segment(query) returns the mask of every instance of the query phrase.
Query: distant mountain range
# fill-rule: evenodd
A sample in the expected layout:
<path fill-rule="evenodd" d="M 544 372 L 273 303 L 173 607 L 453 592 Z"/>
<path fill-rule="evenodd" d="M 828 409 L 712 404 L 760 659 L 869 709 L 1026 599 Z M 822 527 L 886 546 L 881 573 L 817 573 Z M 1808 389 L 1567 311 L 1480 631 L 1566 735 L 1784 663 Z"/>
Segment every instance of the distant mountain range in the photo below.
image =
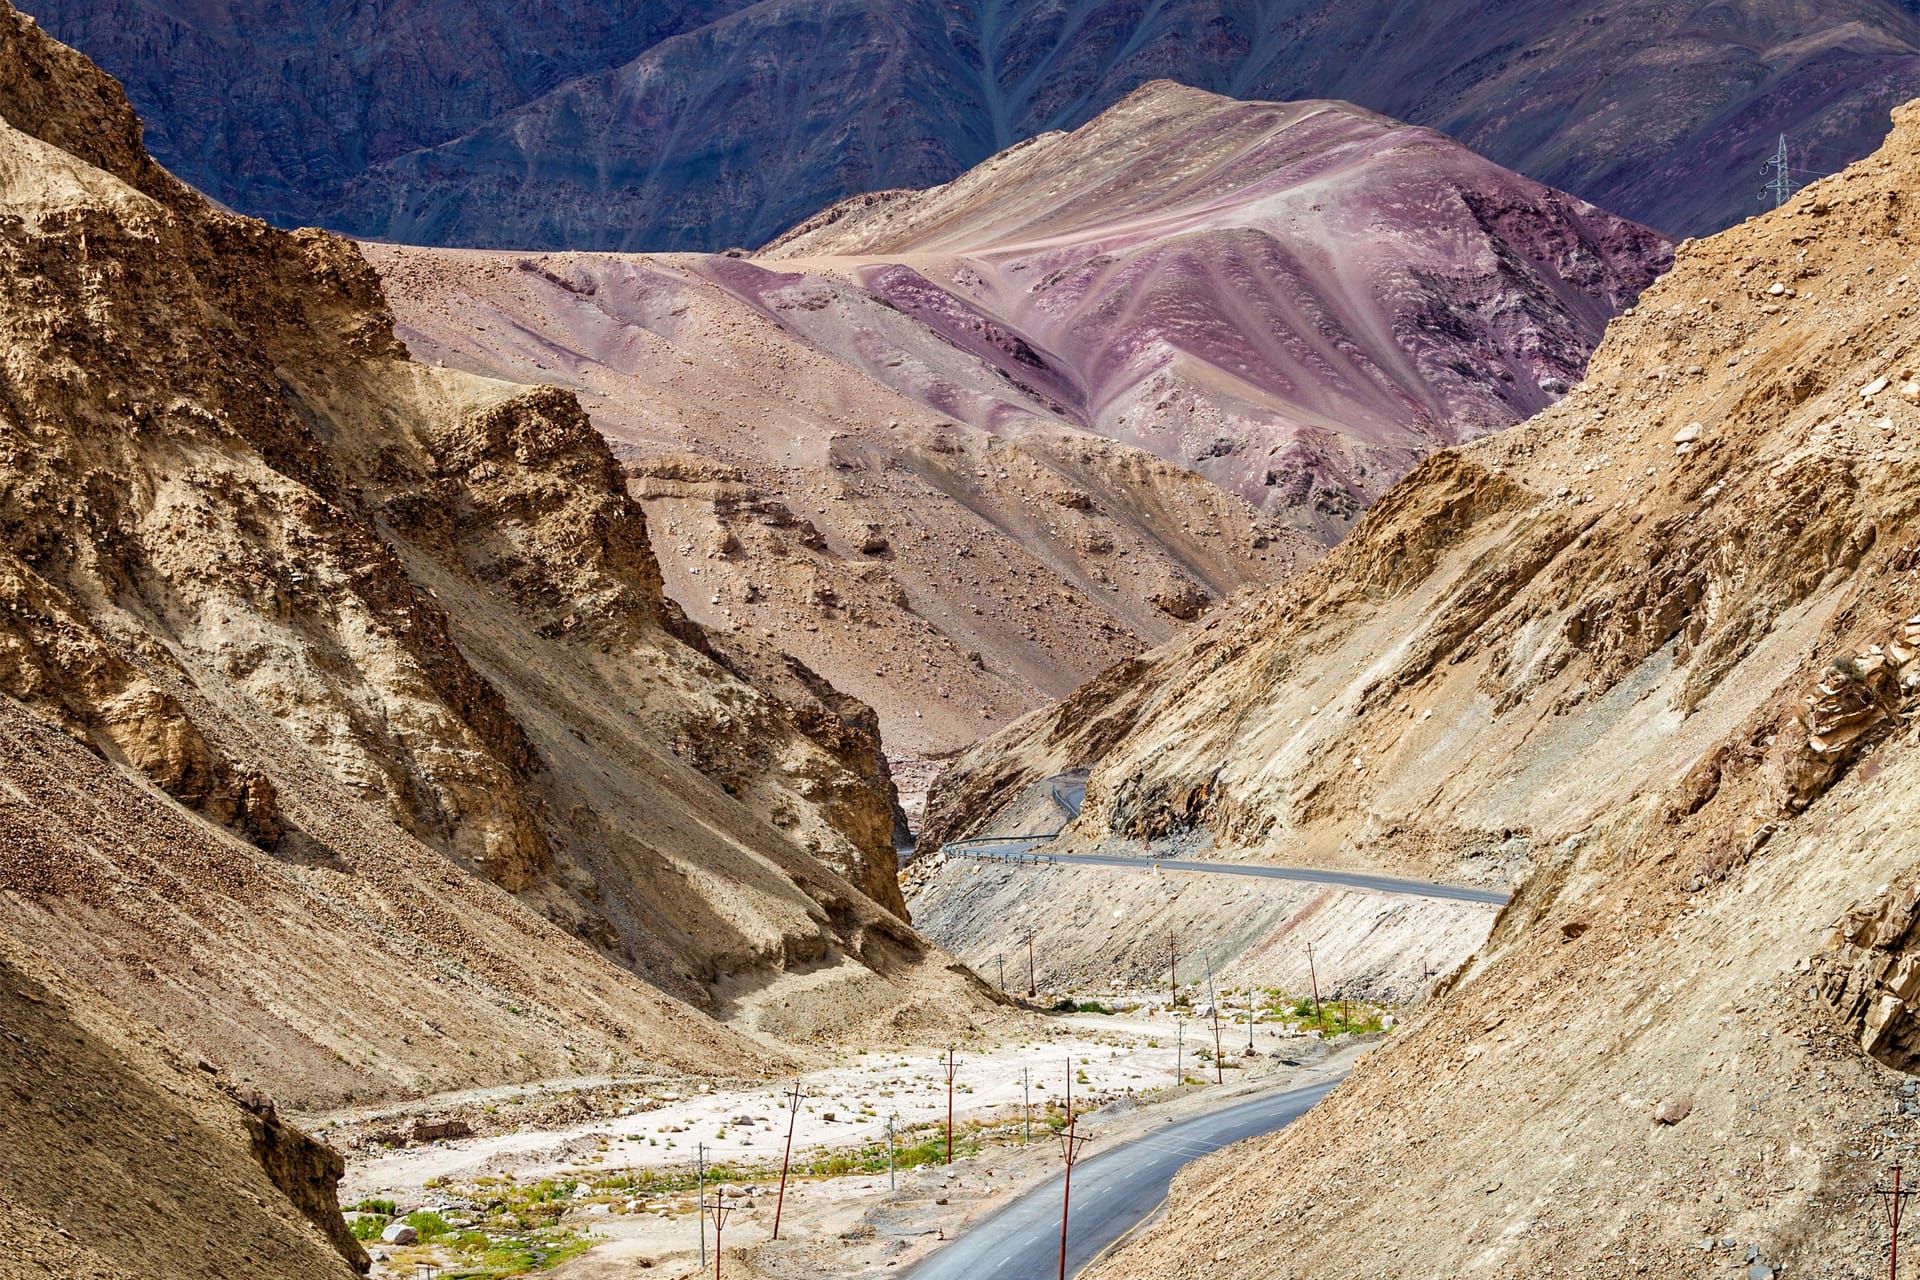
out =
<path fill-rule="evenodd" d="M 878 712 L 890 748 L 945 752 L 1163 639 L 1212 600 L 1291 575 L 1343 535 L 1358 511 L 1433 450 L 1502 429 L 1550 404 L 1578 379 L 1607 322 L 1671 263 L 1671 246 L 1654 232 L 1506 171 L 1442 136 L 1339 103 L 1244 103 L 1161 81 L 1144 86 L 1079 130 L 1020 143 L 943 187 L 844 200 L 757 255 L 526 254 L 368 245 L 406 341 L 420 360 L 518 382 L 554 382 L 576 392 L 627 462 L 672 596 L 703 625 L 767 635 Z"/>
<path fill-rule="evenodd" d="M 460 246 L 648 250 L 753 247 L 849 193 L 941 183 L 1024 137 L 1078 125 L 1156 77 L 1247 99 L 1337 98 L 1448 133 L 1499 163 L 1677 236 L 1707 233 L 1759 210 L 1760 166 L 1785 131 L 1802 170 L 1825 171 L 1866 153 L 1885 135 L 1888 108 L 1920 93 L 1920 7 L 1911 0 L 1752 0 L 1661 4 L 1643 0 L 1348 2 L 1321 0 L 637 0 L 323 1 L 302 7 L 261 0 L 30 0 L 41 22 L 121 78 L 150 127 L 149 146 L 175 173 L 232 206 L 282 223 L 311 222 L 368 237 Z"/>

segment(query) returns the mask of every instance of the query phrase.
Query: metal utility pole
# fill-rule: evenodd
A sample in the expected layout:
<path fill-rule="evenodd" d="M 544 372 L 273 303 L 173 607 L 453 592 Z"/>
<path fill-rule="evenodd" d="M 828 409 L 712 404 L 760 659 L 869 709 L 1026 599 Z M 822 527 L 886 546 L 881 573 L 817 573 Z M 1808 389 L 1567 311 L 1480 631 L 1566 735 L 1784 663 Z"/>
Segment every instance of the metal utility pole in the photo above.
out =
<path fill-rule="evenodd" d="M 791 1151 L 799 1104 L 803 1096 L 800 1081 L 796 1080 L 789 1094 L 789 1132 L 787 1137 L 780 1184 L 771 1239 L 778 1240 L 790 1165 Z"/>
<path fill-rule="evenodd" d="M 998 984 L 1001 990 L 1005 991 L 1004 963 L 1004 959 L 1003 955 L 996 955 L 996 962 L 998 973 Z"/>
<path fill-rule="evenodd" d="M 1067 1066 L 1067 1128 L 1060 1136 L 1066 1169 L 1063 1190 L 1061 1233 L 1059 1257 L 1059 1280 L 1066 1280 L 1068 1229 L 1072 1171 L 1081 1145 L 1090 1140 L 1089 1136 L 1077 1134 L 1077 1118 L 1073 1109 L 1071 1094 L 1073 1078 L 1073 1065 L 1070 1057 Z"/>
<path fill-rule="evenodd" d="M 957 1066 L 954 1056 L 954 1049 L 950 1046 L 946 1067 L 947 1087 L 946 1156 L 946 1164 L 951 1165 L 953 1158 L 953 1104 L 954 1084 Z"/>
<path fill-rule="evenodd" d="M 889 1115 L 886 1127 L 888 1142 L 889 1170 L 889 1185 L 890 1191 L 896 1189 L 895 1164 L 895 1122 L 897 1118 L 897 1113 Z"/>
<path fill-rule="evenodd" d="M 1208 969 L 1208 987 L 1214 1037 L 1216 1076 L 1216 1085 L 1223 1084 L 1223 1071 L 1220 1035 L 1219 1008 L 1212 967 L 1209 960 Z"/>
<path fill-rule="evenodd" d="M 1317 987 L 1317 974 L 1313 959 L 1313 945 L 1310 941 L 1305 947 L 1310 969 L 1310 978 L 1316 1020 L 1324 1036 L 1326 1027 Z"/>
<path fill-rule="evenodd" d="M 1183 1056 L 1184 1020 L 1176 1016 L 1176 1063 L 1175 1082 L 1177 1087 L 1184 1083 Z"/>
<path fill-rule="evenodd" d="M 1030 1068 L 1022 1067 L 1023 1089 L 1023 1118 L 1022 1147 L 1026 1146 L 1029 1140 L 1031 1107 L 1030 1092 Z"/>
<path fill-rule="evenodd" d="M 1901 1188 L 1902 1165 L 1896 1163 L 1891 1166 L 1892 1186 L 1876 1185 L 1873 1192 L 1880 1198 L 1890 1226 L 1889 1254 L 1889 1280 L 1897 1280 L 1898 1237 L 1902 1215 L 1902 1203 L 1905 1198 L 1915 1194 L 1914 1190 Z"/>
<path fill-rule="evenodd" d="M 699 1255 L 700 1267 L 704 1269 L 707 1259 L 705 1231 L 705 1216 L 706 1212 L 704 1186 L 705 1164 L 704 1143 L 698 1143 L 696 1152 L 697 1197 L 696 1201 L 699 1212 L 699 1228 L 700 1232 Z"/>
<path fill-rule="evenodd" d="M 1248 1041 L 1245 1056 L 1252 1057 L 1256 1054 L 1254 1043 L 1254 1017 L 1256 1006 L 1255 989 L 1250 985 L 1248 993 Z"/>
<path fill-rule="evenodd" d="M 727 1203 L 723 1194 L 716 1193 L 711 1201 L 710 1206 L 714 1216 L 715 1224 L 714 1273 L 716 1280 L 721 1280 L 721 1236 L 725 1219 L 733 1211 L 733 1206 Z"/>
<path fill-rule="evenodd" d="M 1792 195 L 1796 187 L 1791 174 L 1786 137 L 1783 132 L 1779 137 L 1775 156 L 1762 166 L 1762 174 L 1771 174 L 1758 199 L 1764 202 L 1770 200 L 1773 208 L 1780 208 Z"/>

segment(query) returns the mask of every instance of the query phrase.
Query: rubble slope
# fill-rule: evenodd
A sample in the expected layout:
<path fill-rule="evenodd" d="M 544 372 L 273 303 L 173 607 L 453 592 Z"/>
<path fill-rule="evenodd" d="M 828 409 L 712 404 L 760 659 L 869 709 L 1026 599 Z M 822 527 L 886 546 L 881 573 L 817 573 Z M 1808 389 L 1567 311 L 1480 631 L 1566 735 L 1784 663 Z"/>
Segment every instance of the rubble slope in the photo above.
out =
<path fill-rule="evenodd" d="M 1372 508 L 1348 540 L 1310 572 L 979 748 L 943 784 L 944 830 L 974 826 L 1019 775 L 1064 757 L 1093 766 L 1077 840 L 1191 832 L 1286 861 L 1362 862 L 1433 876 L 1472 875 L 1502 848 L 1525 847 L 1526 869 L 1490 943 L 1418 1021 L 1300 1124 L 1184 1176 L 1165 1220 L 1095 1270 L 1102 1277 L 1343 1274 L 1358 1238 L 1381 1275 L 1723 1274 L 1733 1265 L 1785 1266 L 1791 1275 L 1856 1275 L 1877 1266 L 1867 1188 L 1916 1147 L 1912 836 L 1920 763 L 1909 716 L 1920 660 L 1920 281 L 1912 267 L 1912 190 L 1920 169 L 1920 106 L 1905 107 L 1884 150 L 1766 216 L 1680 249 L 1676 267 L 1611 327 L 1577 391 L 1516 430 L 1431 458 Z"/>
<path fill-rule="evenodd" d="M 255 1078 L 297 1102 L 529 1075 L 571 1059 L 752 1070 L 766 1053 L 714 1027 L 695 1008 L 802 967 L 878 1024 L 933 989 L 965 1020 L 972 990 L 903 920 L 892 841 L 899 818 L 872 714 L 766 647 L 713 640 L 672 606 L 618 465 L 572 396 L 433 369 L 407 359 L 373 274 L 352 245 L 317 232 L 287 234 L 213 208 L 154 164 L 118 86 L 10 8 L 0 8 L 0 648 L 10 758 L 0 918 L 216 1061 L 246 1059 Z M 483 1053 L 442 1029 L 483 1026 L 502 1011 L 531 1020 Z"/>
<path fill-rule="evenodd" d="M 95 1276 L 105 1280 L 147 1280 L 263 1273 L 295 1280 L 344 1280 L 368 1269 L 371 1261 L 341 1219 L 335 1191 L 345 1165 L 339 1154 L 281 1121 L 270 1098 L 201 1069 L 149 1027 L 142 1027 L 6 935 L 0 938 L 0 1086 L 8 1096 L 0 1120 L 7 1158 L 0 1162 L 0 1239 L 7 1243 L 0 1276 Z"/>

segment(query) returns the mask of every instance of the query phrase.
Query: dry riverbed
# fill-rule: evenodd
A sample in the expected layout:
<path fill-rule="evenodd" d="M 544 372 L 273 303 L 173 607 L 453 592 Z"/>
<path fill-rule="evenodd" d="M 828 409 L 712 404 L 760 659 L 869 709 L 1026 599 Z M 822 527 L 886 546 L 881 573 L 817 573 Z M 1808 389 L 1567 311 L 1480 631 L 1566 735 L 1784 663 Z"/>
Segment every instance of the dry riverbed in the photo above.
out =
<path fill-rule="evenodd" d="M 1082 1126 L 1110 1143 L 1248 1091 L 1288 1088 L 1340 1071 L 1370 1037 L 1319 1038 L 1285 1025 L 1255 1025 L 1255 1054 L 1247 1055 L 1247 1025 L 1222 1024 L 1224 1086 L 1213 1085 L 1210 1024 L 1186 1019 L 1182 1044 L 1166 1011 L 1146 1005 L 1119 1015 L 1056 1015 L 1037 1022 L 1031 1038 L 957 1051 L 953 1098 L 955 1163 L 946 1165 L 946 1055 L 929 1050 L 861 1054 L 803 1077 L 793 1128 L 794 1165 L 777 1243 L 770 1243 L 793 1081 L 575 1080 L 449 1096 L 380 1113 L 360 1111 L 304 1118 L 349 1156 L 341 1204 L 374 1209 L 361 1223 L 380 1276 L 413 1277 L 422 1262 L 447 1266 L 451 1275 L 541 1270 L 564 1280 L 586 1280 L 660 1267 L 666 1276 L 698 1270 L 695 1155 L 707 1161 L 706 1192 L 725 1203 L 725 1274 L 788 1278 L 894 1274 L 1013 1193 L 1055 1171 L 1068 1086 Z M 427 1237 L 411 1244 L 380 1241 L 379 1229 L 406 1219 Z M 888 1121 L 893 1125 L 897 1186 L 888 1188 Z M 1189 1084 L 1173 1088 L 1176 1053 Z"/>

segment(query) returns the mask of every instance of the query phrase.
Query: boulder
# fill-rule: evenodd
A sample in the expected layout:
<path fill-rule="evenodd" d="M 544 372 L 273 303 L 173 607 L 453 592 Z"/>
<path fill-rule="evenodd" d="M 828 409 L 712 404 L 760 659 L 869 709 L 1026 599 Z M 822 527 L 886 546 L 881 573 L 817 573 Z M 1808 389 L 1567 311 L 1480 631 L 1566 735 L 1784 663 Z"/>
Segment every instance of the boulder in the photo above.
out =
<path fill-rule="evenodd" d="M 380 1238 L 383 1243 L 399 1246 L 416 1245 L 419 1239 L 417 1229 L 402 1220 L 390 1223 L 381 1233 Z"/>
<path fill-rule="evenodd" d="M 1654 1109 L 1653 1117 L 1656 1122 L 1663 1125 L 1675 1125 L 1681 1122 L 1690 1114 L 1693 1104 L 1691 1099 L 1685 1096 L 1662 1100 Z"/>

